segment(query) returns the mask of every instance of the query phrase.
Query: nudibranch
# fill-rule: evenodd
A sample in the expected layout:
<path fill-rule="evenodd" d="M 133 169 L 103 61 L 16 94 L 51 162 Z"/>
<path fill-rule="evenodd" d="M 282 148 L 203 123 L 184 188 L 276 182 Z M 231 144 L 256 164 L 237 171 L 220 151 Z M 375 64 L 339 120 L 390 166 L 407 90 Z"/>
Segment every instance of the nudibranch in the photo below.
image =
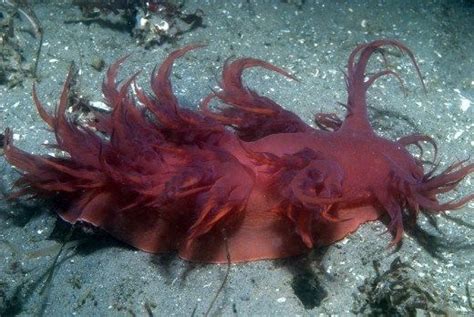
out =
<path fill-rule="evenodd" d="M 241 58 L 224 64 L 220 89 L 205 97 L 197 110 L 181 107 L 173 91 L 169 77 L 174 61 L 200 45 L 190 45 L 172 52 L 151 75 L 151 94 L 134 85 L 136 74 L 119 83 L 116 78 L 123 59 L 118 60 L 108 70 L 102 88 L 106 103 L 112 109 L 110 113 L 96 112 L 92 122 L 82 123 L 66 115 L 71 77 L 69 72 L 54 114 L 50 114 L 41 104 L 33 88 L 33 98 L 40 116 L 54 131 L 57 143 L 56 148 L 66 154 L 61 156 L 33 155 L 13 145 L 11 129 L 6 131 L 5 155 L 8 161 L 22 172 L 15 195 L 51 197 L 56 204 L 58 216 L 70 223 L 87 223 L 102 229 L 121 241 L 144 251 L 155 253 L 177 251 L 180 257 L 187 260 L 211 263 L 227 262 L 227 255 L 234 262 L 281 258 L 305 253 L 313 247 L 329 245 L 355 231 L 361 224 L 382 218 L 389 219 L 388 228 L 393 235 L 393 245 L 402 239 L 404 218 L 415 220 L 420 210 L 435 213 L 458 208 L 474 198 L 474 194 L 447 202 L 439 202 L 439 194 L 452 191 L 461 180 L 473 172 L 474 164 L 466 161 L 456 162 L 441 172 L 437 171 L 435 161 L 427 165 L 422 157 L 410 154 L 406 147 L 413 145 L 420 148 L 423 141 L 432 144 L 436 153 L 436 142 L 428 136 L 416 134 L 406 136 L 394 141 L 380 137 L 374 132 L 368 119 L 366 92 L 377 79 L 390 75 L 401 81 L 398 73 L 386 68 L 372 74 L 366 74 L 367 65 L 373 54 L 388 46 L 398 49 L 410 58 L 421 80 L 421 74 L 413 54 L 404 44 L 394 40 L 383 39 L 357 46 L 349 56 L 345 77 L 348 91 L 347 114 L 343 120 L 332 114 L 319 113 L 315 117 L 316 129 L 268 98 L 248 88 L 242 81 L 242 72 L 248 68 L 259 67 L 293 78 L 288 72 L 264 61 L 251 58 Z M 221 106 L 211 108 L 211 101 L 217 101 Z"/>

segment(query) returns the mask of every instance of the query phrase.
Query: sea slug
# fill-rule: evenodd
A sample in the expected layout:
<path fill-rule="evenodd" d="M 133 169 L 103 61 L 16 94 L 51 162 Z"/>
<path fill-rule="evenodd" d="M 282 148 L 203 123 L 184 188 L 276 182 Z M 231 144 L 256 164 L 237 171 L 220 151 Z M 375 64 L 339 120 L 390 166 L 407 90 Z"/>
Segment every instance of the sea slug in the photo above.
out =
<path fill-rule="evenodd" d="M 332 114 L 317 114 L 315 118 L 316 129 L 268 98 L 260 95 L 242 84 L 242 72 L 247 68 L 262 67 L 292 78 L 287 72 L 262 60 L 244 58 L 225 63 L 219 89 L 204 99 L 198 110 L 180 107 L 169 80 L 174 61 L 200 45 L 191 45 L 172 52 L 151 76 L 151 95 L 134 85 L 136 74 L 120 83 L 116 80 L 118 69 L 125 59 L 120 59 L 109 68 L 102 89 L 107 105 L 113 109 L 110 113 L 96 112 L 93 122 L 79 123 L 66 115 L 71 74 L 67 78 L 55 113 L 50 115 L 41 104 L 33 88 L 33 98 L 40 116 L 54 131 L 57 142 L 56 148 L 67 153 L 61 157 L 33 155 L 13 146 L 11 129 L 6 131 L 5 155 L 8 161 L 23 173 L 18 182 L 16 196 L 28 195 L 50 197 L 55 201 L 58 215 L 70 223 L 85 222 L 103 229 L 118 239 L 144 251 L 159 253 L 177 250 L 182 259 L 213 263 L 226 262 L 229 254 L 232 262 L 280 258 L 304 253 L 316 246 L 328 245 L 348 235 L 365 222 L 383 218 L 389 219 L 388 228 L 393 235 L 393 245 L 402 239 L 404 216 L 415 220 L 420 210 L 435 213 L 458 208 L 474 198 L 474 194 L 452 201 L 440 202 L 436 196 L 453 190 L 460 181 L 474 171 L 474 164 L 466 161 L 454 163 L 443 171 L 437 171 L 435 158 L 426 166 L 426 159 L 410 154 L 405 147 L 426 142 L 436 148 L 435 140 L 425 135 L 409 135 L 394 141 L 375 135 L 367 116 L 366 92 L 375 81 L 386 74 L 401 80 L 400 76 L 388 68 L 373 74 L 366 74 L 366 66 L 372 55 L 386 47 L 393 47 L 408 55 L 421 79 L 419 68 L 411 51 L 399 41 L 384 39 L 357 46 L 349 56 L 346 77 L 348 95 L 346 116 L 343 120 Z M 210 102 L 214 99 L 223 103 L 219 109 L 211 109 Z"/>

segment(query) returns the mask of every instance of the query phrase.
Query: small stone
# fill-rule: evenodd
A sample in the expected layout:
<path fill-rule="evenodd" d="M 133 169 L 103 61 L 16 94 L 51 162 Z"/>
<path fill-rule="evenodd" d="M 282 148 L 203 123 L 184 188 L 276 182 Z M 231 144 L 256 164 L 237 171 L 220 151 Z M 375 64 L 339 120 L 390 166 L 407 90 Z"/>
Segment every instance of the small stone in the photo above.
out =
<path fill-rule="evenodd" d="M 91 62 L 90 65 L 96 70 L 100 72 L 101 71 L 102 71 L 105 65 L 105 61 L 100 57 L 93 57 Z"/>

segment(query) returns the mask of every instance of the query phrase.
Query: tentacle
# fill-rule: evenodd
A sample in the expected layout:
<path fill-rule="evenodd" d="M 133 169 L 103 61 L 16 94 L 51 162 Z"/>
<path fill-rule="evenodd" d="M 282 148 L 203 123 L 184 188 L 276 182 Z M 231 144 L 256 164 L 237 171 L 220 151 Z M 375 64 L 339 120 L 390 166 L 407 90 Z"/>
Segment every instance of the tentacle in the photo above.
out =
<path fill-rule="evenodd" d="M 166 112 L 166 108 L 157 107 L 156 100 L 147 95 L 142 89 L 137 87 L 136 92 L 136 96 L 141 103 L 155 116 L 158 121 L 159 125 L 165 128 L 172 129 L 178 127 L 174 116 L 170 115 Z"/>
<path fill-rule="evenodd" d="M 121 57 L 109 67 L 106 73 L 106 77 L 102 84 L 102 91 L 108 106 L 113 108 L 121 103 L 122 99 L 127 92 L 130 84 L 139 72 L 134 75 L 120 87 L 119 83 L 117 82 L 117 78 L 118 72 L 121 66 L 130 55 L 130 54 Z"/>
<path fill-rule="evenodd" d="M 427 135 L 417 134 L 411 134 L 413 135 L 404 136 L 397 140 L 397 142 L 404 146 L 413 145 L 417 146 L 420 150 L 421 152 L 421 156 L 423 156 L 423 150 L 419 143 L 420 141 L 426 142 L 432 145 L 434 150 L 434 152 L 432 162 L 436 162 L 437 158 L 438 150 L 437 144 L 433 138 Z"/>
<path fill-rule="evenodd" d="M 234 118 L 225 116 L 225 115 L 213 112 L 209 109 L 209 105 L 210 101 L 218 96 L 214 93 L 207 95 L 200 103 L 200 108 L 206 116 L 218 121 L 223 124 L 226 125 L 238 125 L 242 122 L 241 118 L 237 117 Z"/>
<path fill-rule="evenodd" d="M 429 192 L 438 189 L 442 187 L 449 187 L 454 184 L 455 185 L 461 181 L 468 175 L 474 173 L 474 163 L 463 166 L 465 161 L 461 161 L 453 164 L 440 174 L 424 180 L 423 183 L 418 185 L 417 190 L 421 192 Z"/>
<path fill-rule="evenodd" d="M 204 47 L 206 45 L 198 44 L 193 44 L 174 51 L 166 58 L 159 68 L 153 71 L 151 77 L 151 87 L 157 99 L 157 107 L 165 107 L 169 112 L 173 114 L 178 115 L 178 110 L 179 104 L 176 97 L 173 92 L 171 82 L 169 78 L 171 74 L 173 63 L 174 65 L 175 60 L 183 56 L 188 52 L 192 50 Z"/>
<path fill-rule="evenodd" d="M 75 158 L 82 157 L 84 161 L 94 166 L 97 166 L 98 162 L 96 155 L 99 152 L 102 142 L 98 136 L 92 131 L 84 127 L 81 127 L 71 122 L 66 116 L 66 111 L 68 106 L 69 96 L 69 92 L 73 74 L 70 68 L 62 90 L 58 104 L 55 110 L 55 115 L 53 116 L 47 113 L 47 112 L 38 99 L 35 87 L 33 89 L 33 99 L 36 107 L 41 117 L 54 131 L 58 145 L 57 147 L 64 151 L 68 152 L 70 156 Z"/>
<path fill-rule="evenodd" d="M 406 147 L 409 145 L 414 145 L 420 150 L 420 154 L 419 158 L 420 159 L 416 158 L 417 162 L 419 162 L 420 166 L 427 163 L 432 165 L 431 169 L 426 173 L 425 172 L 424 178 L 427 179 L 431 177 L 436 171 L 439 165 L 437 161 L 438 157 L 438 148 L 436 143 L 434 139 L 427 135 L 417 134 L 413 134 L 400 138 L 397 142 Z M 422 146 L 421 146 L 420 142 L 426 142 L 432 145 L 434 150 L 433 157 L 430 161 L 423 160 L 424 151 Z"/>
<path fill-rule="evenodd" d="M 400 205 L 402 203 L 392 195 L 389 190 L 385 189 L 376 189 L 374 192 L 377 200 L 382 207 L 388 214 L 390 218 L 390 221 L 388 226 L 388 230 L 393 234 L 393 238 L 389 245 L 389 246 L 393 246 L 398 244 L 402 240 L 404 230 L 403 225 L 403 218 L 402 209 Z"/>
<path fill-rule="evenodd" d="M 423 195 L 417 194 L 415 196 L 416 201 L 418 202 L 420 206 L 429 212 L 438 212 L 450 210 L 454 210 L 460 208 L 472 200 L 474 200 L 474 194 L 469 195 L 459 199 L 454 199 L 450 201 L 444 203 L 440 203 L 435 199 L 430 199 Z"/>
<path fill-rule="evenodd" d="M 292 75 L 277 67 L 261 60 L 250 58 L 242 58 L 225 64 L 222 74 L 221 91 L 217 91 L 205 98 L 201 104 L 201 108 L 204 114 L 211 118 L 216 120 L 225 125 L 229 125 L 236 129 L 240 138 L 246 141 L 253 141 L 271 134 L 280 133 L 288 133 L 308 131 L 312 129 L 296 115 L 284 109 L 275 102 L 268 98 L 260 95 L 243 84 L 242 75 L 244 70 L 253 67 L 261 67 L 281 74 L 291 79 L 295 79 Z M 215 96 L 229 107 L 223 107 L 217 114 L 209 110 L 209 103 Z"/>
<path fill-rule="evenodd" d="M 245 111 L 258 114 L 269 115 L 274 115 L 280 111 L 281 107 L 270 99 L 259 95 L 245 86 L 242 81 L 243 70 L 254 67 L 261 67 L 279 73 L 288 78 L 295 80 L 297 79 L 282 69 L 264 61 L 251 58 L 242 58 L 226 64 L 223 70 L 221 86 L 222 92 L 216 94 L 222 101 L 233 106 Z"/>
<path fill-rule="evenodd" d="M 372 54 L 384 46 L 391 46 L 399 49 L 402 53 L 406 53 L 409 57 L 415 69 L 425 91 L 426 89 L 420 70 L 413 53 L 412 54 L 411 50 L 402 43 L 395 40 L 385 39 L 383 40 L 378 40 L 368 43 L 360 45 L 352 52 L 349 58 L 348 63 L 348 77 L 357 77 L 355 79 L 359 81 L 364 82 L 363 77 L 364 79 L 367 64 Z M 377 78 L 387 73 L 379 72 Z M 357 62 L 355 62 L 355 58 L 360 52 L 359 58 Z M 369 88 L 370 84 L 365 88 Z"/>
<path fill-rule="evenodd" d="M 190 45 L 175 51 L 170 54 L 159 68 L 155 68 L 151 77 L 151 85 L 155 96 L 150 96 L 144 92 L 141 88 L 135 87 L 136 96 L 139 102 L 143 104 L 157 119 L 156 125 L 159 131 L 167 135 L 168 140 L 175 139 L 181 142 L 196 142 L 197 139 L 204 139 L 214 132 L 223 132 L 223 125 L 210 116 L 204 116 L 203 113 L 181 108 L 172 90 L 172 86 L 169 78 L 174 61 L 183 56 L 188 52 L 204 46 L 198 45 Z"/>
<path fill-rule="evenodd" d="M 415 59 L 413 54 L 406 46 L 399 42 L 394 40 L 378 40 L 365 44 L 359 45 L 351 54 L 348 60 L 346 81 L 348 92 L 348 111 L 345 121 L 342 126 L 351 129 L 356 129 L 359 131 L 365 131 L 369 133 L 373 132 L 368 119 L 366 99 L 366 93 L 369 87 L 379 78 L 386 75 L 394 75 L 401 84 L 402 82 L 401 77 L 392 70 L 383 70 L 370 77 L 367 81 L 365 80 L 367 64 L 373 53 L 378 51 L 382 46 L 391 46 L 399 49 L 408 55 L 414 66 L 424 89 L 426 90 L 419 67 Z"/>
<path fill-rule="evenodd" d="M 437 194 L 449 192 L 455 188 L 466 176 L 471 174 L 474 170 L 474 163 L 463 165 L 466 161 L 462 161 L 451 165 L 443 172 L 435 176 L 426 177 L 426 174 L 413 178 L 408 175 L 401 174 L 399 170 L 395 169 L 391 172 L 387 187 L 374 189 L 374 194 L 377 200 L 389 215 L 391 220 L 389 226 L 389 230 L 395 235 L 391 245 L 398 243 L 402 237 L 403 229 L 403 215 L 405 213 L 414 221 L 420 211 L 435 213 L 459 208 L 474 199 L 474 193 L 461 198 L 451 200 L 447 202 L 438 202 Z M 419 135 L 412 135 L 402 139 L 402 145 L 414 144 L 420 141 L 434 142 L 430 137 Z"/>
<path fill-rule="evenodd" d="M 380 71 L 373 75 L 369 77 L 369 78 L 365 83 L 366 89 L 368 89 L 375 81 L 381 77 L 388 75 L 391 75 L 395 77 L 399 82 L 402 90 L 405 91 L 405 89 L 403 81 L 399 74 L 391 70 L 382 70 L 384 71 Z"/>
<path fill-rule="evenodd" d="M 174 62 L 189 51 L 206 46 L 199 44 L 193 44 L 171 52 L 160 67 L 155 67 L 151 75 L 151 87 L 155 97 L 148 96 L 141 88 L 136 90 L 137 97 L 140 102 L 144 104 L 146 108 L 152 112 L 162 126 L 167 129 L 182 130 L 184 126 L 189 125 L 195 126 L 204 122 L 196 112 L 191 115 L 185 110 L 180 108 L 179 103 L 173 92 L 170 76 Z"/>
<path fill-rule="evenodd" d="M 50 128 L 53 128 L 55 120 L 55 117 L 49 114 L 44 107 L 39 99 L 37 95 L 36 85 L 37 84 L 33 83 L 33 88 L 32 95 L 34 103 L 39 114 L 42 119 L 45 123 L 47 123 Z M 67 78 L 68 78 L 73 75 L 71 75 L 72 70 L 70 69 L 68 73 Z M 68 79 L 66 79 L 66 82 L 68 82 Z"/>
<path fill-rule="evenodd" d="M 115 92 L 110 92 L 107 98 L 112 98 L 114 101 L 107 100 L 109 105 L 113 108 L 109 123 L 111 126 L 109 131 L 111 144 L 118 149 L 129 146 L 134 140 L 137 135 L 141 135 L 142 133 L 136 131 L 136 129 L 144 129 L 149 125 L 144 117 L 144 113 L 139 110 L 135 104 L 134 100 L 129 96 L 127 94 L 132 83 L 138 74 L 137 72 L 126 80 Z M 139 127 L 135 127 L 137 120 L 141 123 Z M 110 104 L 110 102 L 114 102 L 116 104 Z"/>
<path fill-rule="evenodd" d="M 5 155 L 9 162 L 24 173 L 16 185 L 20 187 L 26 186 L 37 191 L 54 193 L 58 191 L 65 192 L 72 192 L 78 189 L 89 189 L 100 186 L 103 182 L 103 178 L 94 169 L 83 168 L 79 168 L 64 158 L 44 157 L 28 153 L 14 146 L 11 129 L 7 129 L 5 133 Z M 24 188 L 15 194 L 18 196 L 25 194 L 29 194 L 31 191 Z"/>

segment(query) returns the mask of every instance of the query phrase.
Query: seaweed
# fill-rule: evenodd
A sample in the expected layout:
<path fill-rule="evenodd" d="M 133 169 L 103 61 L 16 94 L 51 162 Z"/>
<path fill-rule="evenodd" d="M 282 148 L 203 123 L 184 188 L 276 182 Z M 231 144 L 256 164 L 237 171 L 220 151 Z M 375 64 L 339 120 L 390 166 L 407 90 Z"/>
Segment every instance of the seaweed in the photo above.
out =
<path fill-rule="evenodd" d="M 5 137 L 3 133 L 0 133 L 0 155 L 4 154 L 3 153 L 3 150 L 5 142 Z"/>
<path fill-rule="evenodd" d="M 78 7 L 82 14 L 82 18 L 75 20 L 68 20 L 64 23 L 81 23 L 88 24 L 95 23 L 107 28 L 115 29 L 119 31 L 131 32 L 135 22 L 138 6 L 142 5 L 143 1 L 135 0 L 108 0 L 104 1 L 100 0 L 73 0 L 72 4 Z"/>
<path fill-rule="evenodd" d="M 38 253 L 38 256 L 53 256 L 53 260 L 41 274 L 30 277 L 28 273 L 37 269 L 29 270 L 25 269 L 23 262 L 29 258 L 22 256 L 17 247 L 8 241 L 0 239 L 0 243 L 10 250 L 11 259 L 4 268 L 12 278 L 8 281 L 4 280 L 0 280 L 0 316 L 11 316 L 20 314 L 25 307 L 25 304 L 34 296 L 37 291 L 41 299 L 40 304 L 34 308 L 34 315 L 42 316 L 48 300 L 50 287 L 56 268 L 74 255 L 74 253 L 64 254 L 66 249 L 69 249 L 68 238 L 67 236 L 58 250 L 51 249 L 47 252 Z M 33 312 L 23 312 L 31 314 Z"/>
<path fill-rule="evenodd" d="M 122 12 L 119 11 L 126 11 L 128 10 L 133 11 L 134 8 L 139 5 L 143 5 L 146 1 L 138 0 L 73 0 L 71 4 L 78 6 L 81 10 L 84 16 L 93 16 L 98 11 L 105 13 L 111 12 L 118 15 Z"/>
<path fill-rule="evenodd" d="M 206 317 L 208 317 L 217 300 L 228 280 L 230 272 L 231 264 L 231 257 L 227 241 L 227 236 L 224 231 L 223 233 L 227 258 L 226 270 L 225 274 L 220 286 L 213 297 L 204 315 Z"/>
<path fill-rule="evenodd" d="M 30 76 L 34 79 L 37 79 L 37 74 L 38 64 L 40 59 L 43 40 L 43 29 L 36 15 L 28 1 L 24 0 L 3 0 L 0 4 L 0 42 L 1 46 L 0 53 L 0 85 L 6 85 L 13 87 L 21 83 L 24 77 Z M 31 26 L 30 34 L 37 40 L 37 44 L 34 55 L 32 59 L 33 64 L 31 66 L 24 63 L 27 58 L 23 54 L 23 50 L 16 34 L 16 27 L 14 22 L 16 17 L 22 17 L 26 19 Z"/>
<path fill-rule="evenodd" d="M 100 1 L 96 0 L 74 0 L 73 4 L 79 7 L 83 16 L 81 19 L 65 21 L 65 23 L 96 23 L 102 26 L 122 31 L 129 32 L 133 37 L 137 39 L 139 44 L 147 48 L 167 42 L 174 42 L 183 34 L 190 32 L 199 27 L 204 27 L 203 20 L 203 13 L 200 9 L 192 13 L 184 13 L 183 4 L 175 4 L 170 1 L 165 1 L 117 0 Z"/>
<path fill-rule="evenodd" d="M 137 22 L 132 33 L 134 37 L 138 39 L 138 42 L 146 48 L 156 45 L 160 45 L 166 42 L 175 42 L 179 37 L 200 27 L 205 27 L 203 22 L 204 12 L 201 10 L 197 10 L 193 13 L 185 13 L 183 5 L 175 5 L 166 1 L 155 1 L 154 5 L 149 5 L 144 9 L 140 9 L 137 16 Z"/>
<path fill-rule="evenodd" d="M 381 264 L 377 261 L 373 261 L 373 265 L 377 276 L 365 280 L 364 284 L 358 287 L 359 294 L 354 294 L 355 300 L 352 310 L 353 313 L 368 316 L 414 316 L 422 312 L 446 315 L 446 299 L 441 296 L 433 287 L 433 283 L 427 278 L 420 278 L 409 264 L 401 261 L 400 257 L 396 257 L 392 262 L 388 270 L 382 273 L 380 269 Z"/>

